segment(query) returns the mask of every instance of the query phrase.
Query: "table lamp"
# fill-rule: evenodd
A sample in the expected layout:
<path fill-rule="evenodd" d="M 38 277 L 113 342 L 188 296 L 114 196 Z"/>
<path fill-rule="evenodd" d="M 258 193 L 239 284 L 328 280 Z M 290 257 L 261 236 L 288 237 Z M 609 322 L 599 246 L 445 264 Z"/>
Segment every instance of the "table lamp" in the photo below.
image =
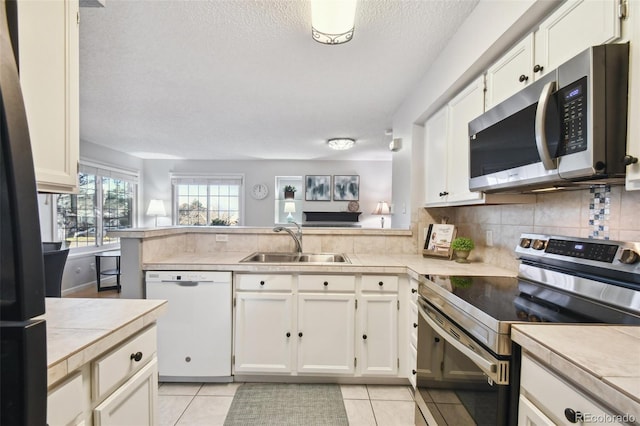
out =
<path fill-rule="evenodd" d="M 375 209 L 372 213 L 374 215 L 381 215 L 381 228 L 384 228 L 384 215 L 389 215 L 390 213 L 390 207 L 388 203 L 384 201 L 379 201 Z"/>
<path fill-rule="evenodd" d="M 151 215 L 155 216 L 155 227 L 158 227 L 157 220 L 158 216 L 166 216 L 166 212 L 164 206 L 163 200 L 151 199 L 148 208 L 146 215 L 152 216 Z"/>
<path fill-rule="evenodd" d="M 290 201 L 286 201 L 284 205 L 284 212 L 288 214 L 287 218 L 286 216 L 287 222 L 293 222 L 294 220 L 292 213 L 295 213 L 296 211 L 295 207 L 295 203 Z"/>

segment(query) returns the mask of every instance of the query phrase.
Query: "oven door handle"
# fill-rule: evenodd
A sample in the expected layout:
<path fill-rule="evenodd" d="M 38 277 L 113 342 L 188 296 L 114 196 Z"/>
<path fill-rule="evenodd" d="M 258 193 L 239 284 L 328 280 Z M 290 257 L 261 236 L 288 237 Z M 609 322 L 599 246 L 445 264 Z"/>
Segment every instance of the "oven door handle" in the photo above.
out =
<path fill-rule="evenodd" d="M 459 341 L 448 332 L 440 326 L 423 311 L 423 309 L 419 309 L 421 317 L 435 330 L 442 330 L 442 337 L 450 344 L 464 355 L 470 359 L 484 372 L 493 379 L 495 376 L 497 371 L 497 367 L 496 363 L 489 361 L 469 348 Z"/>

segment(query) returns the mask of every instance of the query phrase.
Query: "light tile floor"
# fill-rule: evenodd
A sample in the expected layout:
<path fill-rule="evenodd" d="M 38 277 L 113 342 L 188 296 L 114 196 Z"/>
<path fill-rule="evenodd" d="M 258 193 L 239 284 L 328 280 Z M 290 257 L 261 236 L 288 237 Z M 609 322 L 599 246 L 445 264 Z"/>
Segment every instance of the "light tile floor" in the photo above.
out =
<path fill-rule="evenodd" d="M 236 390 L 241 383 L 215 384 L 199 384 L 161 383 L 159 389 L 159 426 L 174 426 L 223 425 L 227 413 Z M 341 385 L 341 389 L 349 424 L 353 426 L 403 426 L 414 425 L 414 411 L 413 392 L 409 386 L 361 385 Z"/>

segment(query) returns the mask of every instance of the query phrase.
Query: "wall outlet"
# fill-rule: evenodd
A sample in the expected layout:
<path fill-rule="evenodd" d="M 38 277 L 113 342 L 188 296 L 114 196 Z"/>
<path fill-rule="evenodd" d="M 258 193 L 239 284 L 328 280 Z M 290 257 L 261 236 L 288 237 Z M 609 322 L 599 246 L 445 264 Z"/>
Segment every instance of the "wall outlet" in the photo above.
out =
<path fill-rule="evenodd" d="M 487 229 L 485 238 L 486 242 L 486 246 L 491 247 L 493 246 L 493 232 L 492 230 L 488 230 Z"/>
<path fill-rule="evenodd" d="M 218 242 L 228 242 L 228 235 L 226 234 L 216 234 L 215 241 Z"/>

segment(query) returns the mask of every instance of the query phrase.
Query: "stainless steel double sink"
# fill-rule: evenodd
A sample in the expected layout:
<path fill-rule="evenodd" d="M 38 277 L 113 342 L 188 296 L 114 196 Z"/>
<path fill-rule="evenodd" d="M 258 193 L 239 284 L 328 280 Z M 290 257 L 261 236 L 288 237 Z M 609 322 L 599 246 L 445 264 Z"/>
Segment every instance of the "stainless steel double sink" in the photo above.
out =
<path fill-rule="evenodd" d="M 351 263 L 350 259 L 345 254 L 327 253 L 289 253 L 267 252 L 256 252 L 239 261 L 242 263 Z"/>

